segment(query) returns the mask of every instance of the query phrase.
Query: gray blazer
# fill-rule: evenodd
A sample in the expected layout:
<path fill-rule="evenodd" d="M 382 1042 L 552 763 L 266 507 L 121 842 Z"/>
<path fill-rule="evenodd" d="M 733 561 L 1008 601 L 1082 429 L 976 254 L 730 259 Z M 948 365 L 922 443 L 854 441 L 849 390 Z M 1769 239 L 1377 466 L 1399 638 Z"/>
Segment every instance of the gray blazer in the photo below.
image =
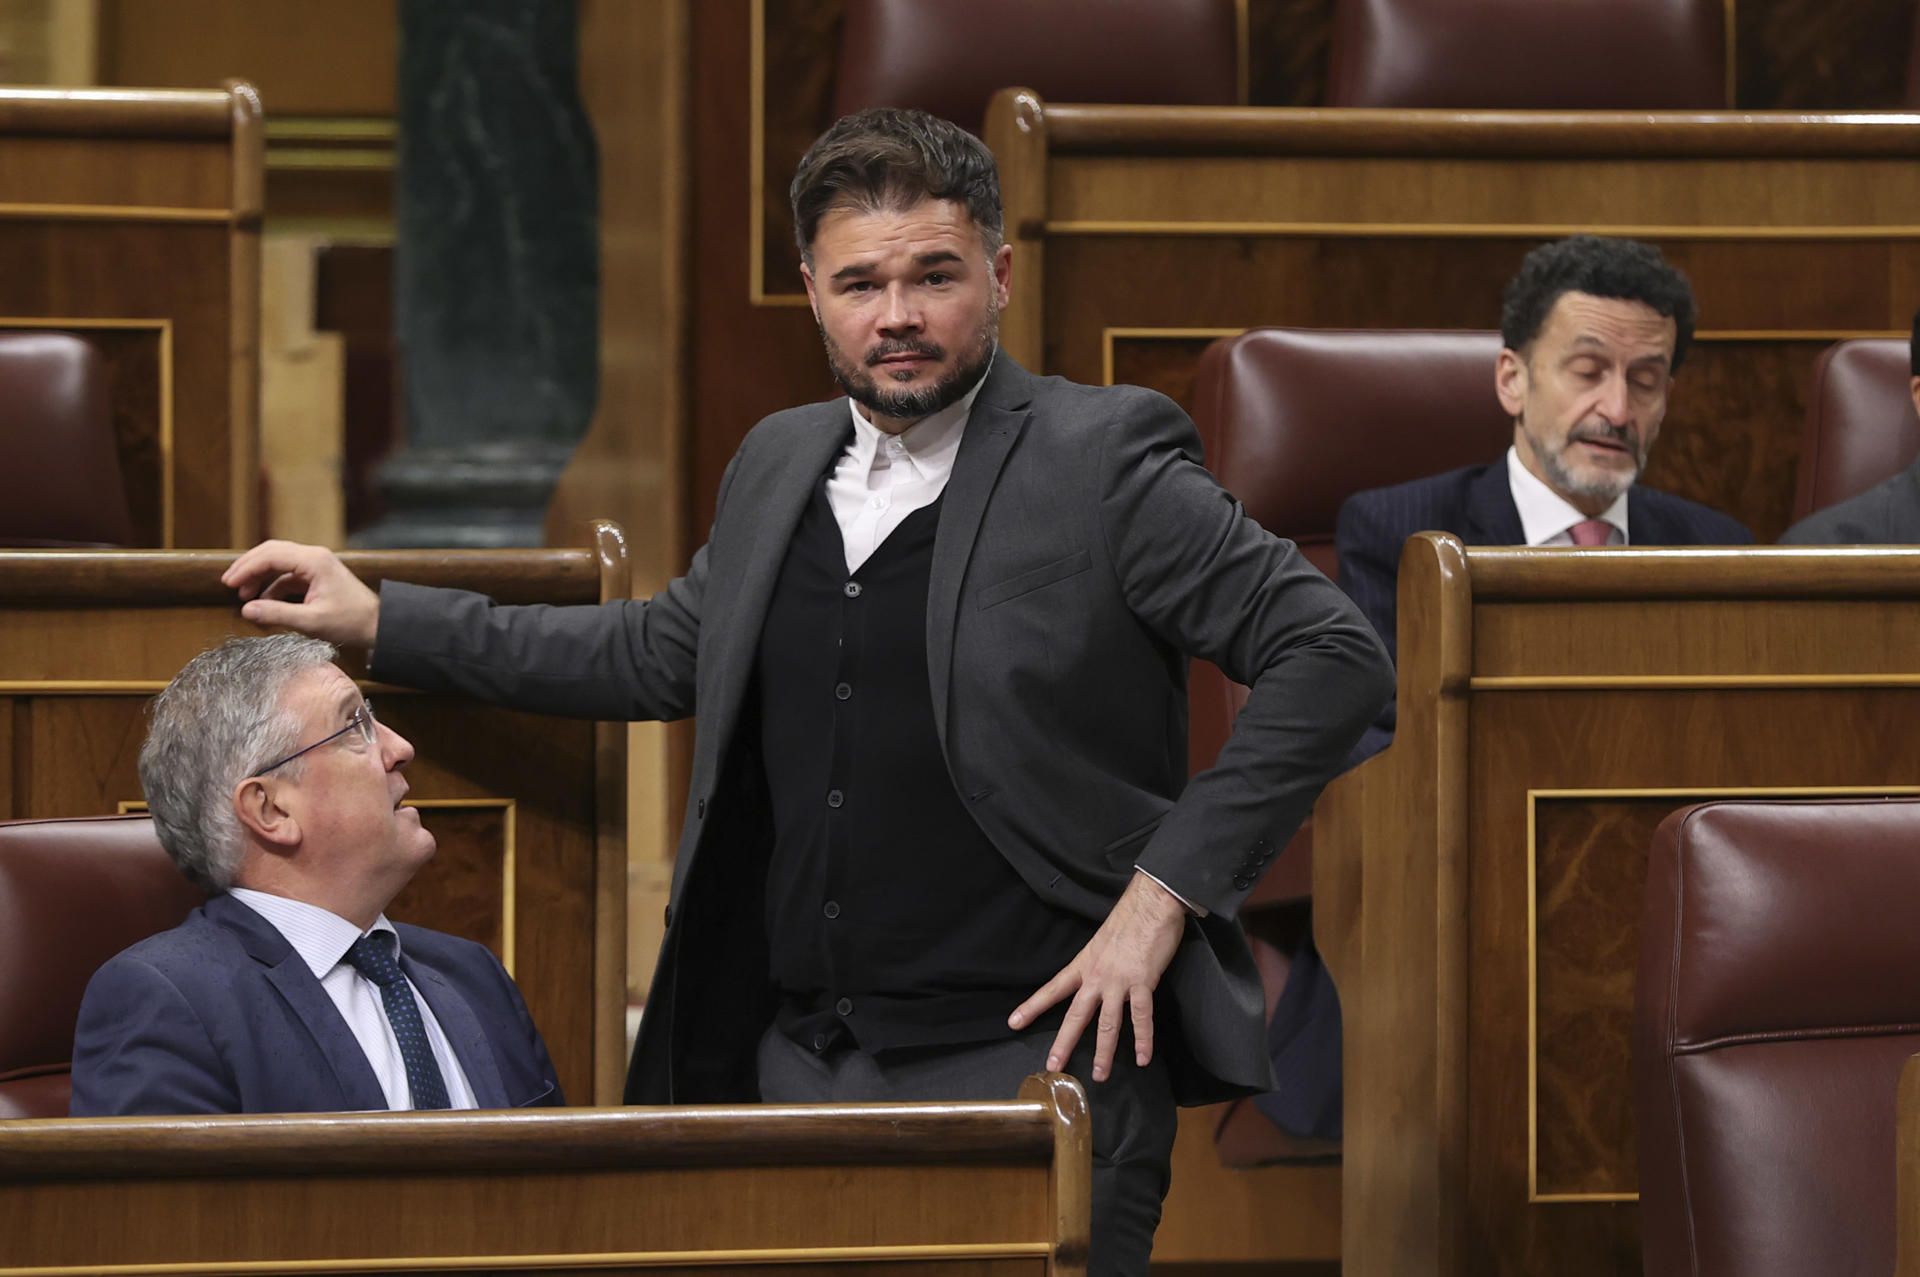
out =
<path fill-rule="evenodd" d="M 1390 663 L 1364 616 L 1289 543 L 1264 532 L 1203 468 L 1194 427 L 1169 399 L 1135 387 L 1096 388 L 1029 374 L 1001 351 L 976 401 L 946 489 L 931 571 L 926 624 L 933 712 L 953 783 L 981 829 L 1040 897 L 1093 921 L 1103 919 L 1139 865 L 1209 912 L 1193 922 L 1159 989 L 1156 1025 L 1184 1103 L 1269 1088 L 1259 981 L 1234 913 L 1393 689 Z M 793 528 L 851 431 L 845 400 L 777 412 L 754 427 L 724 473 L 710 539 L 684 575 L 651 600 L 572 608 L 500 607 L 477 595 L 386 583 L 372 676 L 534 710 L 603 719 L 673 719 L 697 712 L 696 748 L 664 944 L 629 1076 L 629 1102 L 755 1100 L 754 1046 L 771 1015 L 762 910 L 770 830 L 749 701 L 762 623 Z M 1252 691 L 1215 768 L 1186 780 L 1185 657 L 1206 657 Z"/>
<path fill-rule="evenodd" d="M 1822 545 L 1867 544 L 1904 545 L 1920 544 L 1920 460 L 1898 474 L 1845 501 L 1813 513 L 1788 529 L 1779 540 L 1782 545 Z"/>

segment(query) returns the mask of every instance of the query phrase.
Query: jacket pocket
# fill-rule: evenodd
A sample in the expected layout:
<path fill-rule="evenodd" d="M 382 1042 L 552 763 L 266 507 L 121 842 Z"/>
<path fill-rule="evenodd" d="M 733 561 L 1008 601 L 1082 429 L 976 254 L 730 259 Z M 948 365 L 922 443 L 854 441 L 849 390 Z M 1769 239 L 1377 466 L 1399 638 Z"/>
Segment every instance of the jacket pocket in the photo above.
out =
<path fill-rule="evenodd" d="M 516 1101 L 514 1107 L 537 1107 L 550 1106 L 557 1089 L 557 1083 L 551 1080 L 545 1080 L 544 1087 L 530 1097 L 523 1100 Z"/>
<path fill-rule="evenodd" d="M 985 610 L 1088 570 L 1092 564 L 1090 553 L 1082 550 L 983 588 L 976 594 L 978 610 Z"/>
<path fill-rule="evenodd" d="M 1164 820 L 1164 813 L 1154 817 L 1145 824 L 1108 843 L 1100 854 L 1110 868 L 1121 871 L 1133 868 L 1143 847 Z"/>

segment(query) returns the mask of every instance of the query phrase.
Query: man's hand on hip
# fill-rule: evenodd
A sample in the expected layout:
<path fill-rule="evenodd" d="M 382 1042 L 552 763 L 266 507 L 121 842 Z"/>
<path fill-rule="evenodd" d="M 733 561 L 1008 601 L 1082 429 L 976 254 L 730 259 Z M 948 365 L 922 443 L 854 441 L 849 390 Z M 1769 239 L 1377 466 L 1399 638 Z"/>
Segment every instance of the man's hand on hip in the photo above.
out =
<path fill-rule="evenodd" d="M 243 602 L 242 617 L 261 626 L 286 628 L 342 645 L 371 648 L 378 630 L 379 596 L 353 575 L 330 549 L 270 539 L 241 554 L 222 574 L 222 583 L 237 590 Z M 300 602 L 285 601 L 302 595 Z"/>
<path fill-rule="evenodd" d="M 1073 1000 L 1048 1055 L 1047 1068 L 1057 1071 L 1065 1066 L 1090 1020 L 1097 1024 L 1092 1080 L 1100 1083 L 1109 1077 L 1122 1022 L 1131 1011 L 1137 1065 L 1144 1066 L 1153 1058 L 1153 991 L 1177 950 L 1188 914 L 1179 900 L 1149 876 L 1137 872 L 1103 924 L 1074 960 L 1012 1013 L 1008 1024 L 1017 1030 L 1070 994 Z"/>

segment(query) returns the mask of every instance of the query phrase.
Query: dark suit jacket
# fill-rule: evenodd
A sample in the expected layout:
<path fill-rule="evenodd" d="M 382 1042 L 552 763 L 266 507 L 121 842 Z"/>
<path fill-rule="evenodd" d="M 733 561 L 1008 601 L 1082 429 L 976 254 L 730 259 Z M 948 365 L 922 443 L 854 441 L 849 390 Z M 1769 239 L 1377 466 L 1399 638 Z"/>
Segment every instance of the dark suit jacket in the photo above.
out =
<path fill-rule="evenodd" d="M 1361 614 L 1290 544 L 1263 531 L 1203 468 L 1193 425 L 1167 398 L 1133 387 L 1096 388 L 1030 375 L 1001 351 L 978 396 L 945 491 L 929 583 L 926 639 L 933 712 L 953 784 L 980 828 L 1039 897 L 1090 920 L 1103 919 L 1139 864 L 1202 907 L 1160 986 L 1156 1024 L 1182 1099 L 1203 1100 L 1267 1086 L 1259 978 L 1233 915 L 1392 689 L 1384 653 Z M 768 599 L 801 512 L 851 432 L 843 399 L 780 412 L 755 426 L 724 474 L 711 538 L 684 575 L 651 601 L 569 609 L 496 607 L 477 595 L 385 584 L 373 676 L 551 712 L 610 719 L 699 716 L 685 829 L 675 864 L 668 928 L 628 1082 L 629 1101 L 754 1100 L 754 1047 L 771 1015 L 761 897 L 771 840 L 749 695 Z M 1186 783 L 1185 654 L 1211 659 L 1253 692 L 1216 767 Z"/>
<path fill-rule="evenodd" d="M 1405 540 L 1420 531 L 1450 532 L 1469 545 L 1521 545 L 1526 537 L 1511 492 L 1505 456 L 1499 460 L 1393 486 L 1356 493 L 1341 506 L 1336 527 L 1339 584 L 1361 608 L 1390 652 L 1397 655 L 1396 616 L 1397 571 Z M 1628 493 L 1628 525 L 1633 545 L 1750 545 L 1753 535 L 1737 521 L 1705 506 L 1637 484 Z M 1390 743 L 1396 718 L 1391 702 L 1354 751 L 1351 763 L 1359 762 Z"/>
<path fill-rule="evenodd" d="M 302 958 L 270 922 L 231 896 L 215 895 L 177 927 L 133 946 L 100 967 L 85 992 L 76 1031 L 70 1111 L 74 1116 L 386 1110 L 388 1102 L 352 1031 Z M 399 923 L 403 970 L 431 1007 L 483 1109 L 564 1103 L 546 1047 L 511 979 L 489 951 L 470 941 Z"/>
<path fill-rule="evenodd" d="M 1902 545 L 1920 544 L 1920 460 L 1904 471 L 1852 498 L 1812 514 L 1789 528 L 1779 541 L 1784 545 L 1830 545 L 1863 544 Z"/>

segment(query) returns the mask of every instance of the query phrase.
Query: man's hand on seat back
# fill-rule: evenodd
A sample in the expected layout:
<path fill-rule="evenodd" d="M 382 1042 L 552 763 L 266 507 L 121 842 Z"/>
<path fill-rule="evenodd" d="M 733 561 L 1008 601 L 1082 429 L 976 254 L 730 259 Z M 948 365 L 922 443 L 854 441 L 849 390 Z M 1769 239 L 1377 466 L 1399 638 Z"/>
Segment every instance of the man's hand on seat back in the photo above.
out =
<path fill-rule="evenodd" d="M 222 575 L 222 583 L 237 590 L 243 602 L 242 616 L 263 627 L 282 627 L 342 645 L 371 648 L 378 628 L 379 598 L 327 548 L 270 539 L 241 554 Z"/>
<path fill-rule="evenodd" d="M 1089 1021 L 1097 1024 L 1092 1080 L 1100 1083 L 1109 1077 L 1122 1023 L 1131 1012 L 1137 1065 L 1144 1066 L 1153 1058 L 1153 991 L 1177 951 L 1188 915 L 1185 906 L 1166 888 L 1144 873 L 1137 872 L 1101 927 L 1070 964 L 1014 1011 L 1008 1024 L 1017 1030 L 1070 994 L 1074 997 L 1047 1058 L 1049 1070 L 1064 1069 Z"/>

